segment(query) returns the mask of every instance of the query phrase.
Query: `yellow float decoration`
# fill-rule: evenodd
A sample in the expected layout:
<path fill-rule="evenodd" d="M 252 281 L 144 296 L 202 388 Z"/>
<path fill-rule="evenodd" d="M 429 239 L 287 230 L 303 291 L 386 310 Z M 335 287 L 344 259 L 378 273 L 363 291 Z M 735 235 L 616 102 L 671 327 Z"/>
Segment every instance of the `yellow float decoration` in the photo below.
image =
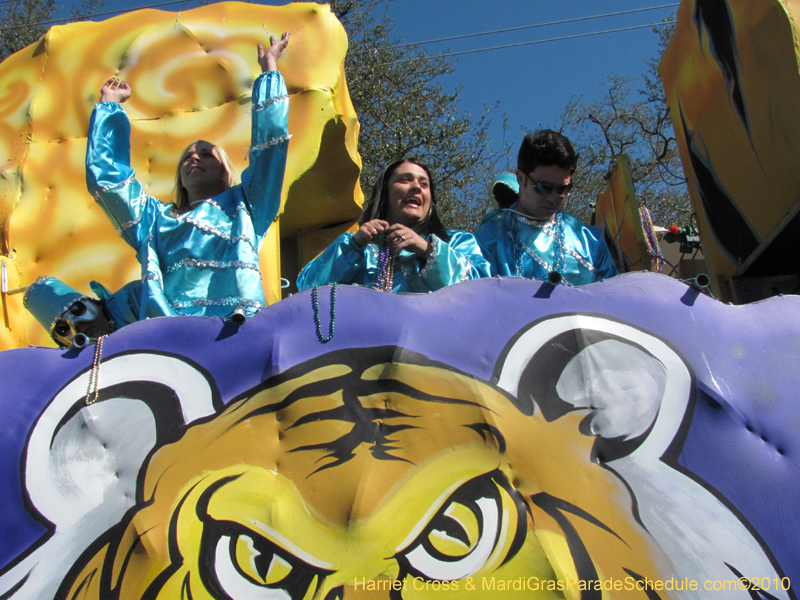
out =
<path fill-rule="evenodd" d="M 9 289 L 29 285 L 41 276 L 53 276 L 88 294 L 88 281 L 98 280 L 113 290 L 142 275 L 135 256 L 85 189 L 84 158 L 89 117 L 102 83 L 114 74 L 130 82 L 135 95 L 124 105 L 132 123 L 132 166 L 147 193 L 166 202 L 172 200 L 175 169 L 181 150 L 194 139 L 208 139 L 224 147 L 239 171 L 245 169 L 249 139 L 251 83 L 259 72 L 255 46 L 289 29 L 293 41 L 279 63 L 290 95 L 289 130 L 292 136 L 282 196 L 282 212 L 271 228 L 260 254 L 265 296 L 270 303 L 280 300 L 281 244 L 289 250 L 286 255 L 302 257 L 327 244 L 338 232 L 316 231 L 332 223 L 350 224 L 358 217 L 363 197 L 358 182 L 360 159 L 357 152 L 358 122 L 343 79 L 347 34 L 326 5 L 306 4 L 272 7 L 240 3 L 223 3 L 175 13 L 155 10 L 136 11 L 102 22 L 82 22 L 52 28 L 38 43 L 19 52 L 0 64 L 0 157 L 3 185 L 0 201 L 0 253 L 6 266 Z M 53 345 L 46 332 L 24 309 L 21 295 L 3 295 L 0 350 L 28 344 Z M 292 279 L 298 265 L 290 260 L 283 265 L 286 277 Z"/>
<path fill-rule="evenodd" d="M 631 173 L 629 156 L 623 154 L 618 156 L 610 174 L 607 186 L 598 197 L 595 210 L 596 220 L 595 224 L 603 229 L 607 239 L 613 242 L 612 252 L 616 252 L 619 268 L 632 271 L 650 270 L 652 266 L 639 213 L 639 204 L 636 197 Z"/>
<path fill-rule="evenodd" d="M 715 294 L 727 300 L 748 301 L 748 289 L 760 286 L 757 281 L 782 276 L 795 276 L 800 226 L 800 173 L 791 162 L 800 147 L 800 38 L 796 24 L 800 11 L 799 2 L 771 0 L 730 0 L 726 1 L 686 0 L 679 8 L 676 29 L 664 54 L 660 68 L 683 165 Z"/>

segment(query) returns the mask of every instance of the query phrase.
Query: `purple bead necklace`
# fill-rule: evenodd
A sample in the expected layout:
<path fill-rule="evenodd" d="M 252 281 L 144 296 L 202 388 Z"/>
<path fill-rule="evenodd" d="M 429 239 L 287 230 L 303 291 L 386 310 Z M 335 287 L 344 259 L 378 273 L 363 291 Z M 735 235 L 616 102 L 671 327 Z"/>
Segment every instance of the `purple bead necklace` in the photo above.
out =
<path fill-rule="evenodd" d="M 393 288 L 394 260 L 389 247 L 384 240 L 382 241 L 378 264 L 377 287 L 378 291 L 392 292 Z"/>

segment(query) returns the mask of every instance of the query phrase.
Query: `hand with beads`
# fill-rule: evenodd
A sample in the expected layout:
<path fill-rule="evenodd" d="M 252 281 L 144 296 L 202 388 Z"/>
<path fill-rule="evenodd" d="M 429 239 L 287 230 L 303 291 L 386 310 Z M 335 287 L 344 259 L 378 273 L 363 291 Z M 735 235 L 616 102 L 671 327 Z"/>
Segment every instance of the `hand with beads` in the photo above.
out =
<path fill-rule="evenodd" d="M 357 245 L 364 247 L 371 243 L 380 244 L 384 232 L 390 228 L 389 222 L 379 219 L 374 219 L 363 224 L 353 236 L 353 239 Z"/>
<path fill-rule="evenodd" d="M 365 203 L 357 232 L 344 232 L 322 253 L 303 268 L 297 279 L 298 290 L 302 290 L 332 283 L 353 284 L 389 292 L 430 292 L 465 280 L 488 276 L 491 268 L 471 233 L 445 229 L 437 213 L 433 179 L 428 168 L 412 159 L 402 158 L 391 163 L 378 174 L 371 196 Z"/>
<path fill-rule="evenodd" d="M 388 228 L 384 236 L 385 243 L 388 245 L 393 255 L 396 256 L 403 250 L 411 252 L 415 254 L 420 258 L 424 258 L 428 254 L 430 247 L 430 243 L 412 229 L 401 224 L 397 223 Z"/>

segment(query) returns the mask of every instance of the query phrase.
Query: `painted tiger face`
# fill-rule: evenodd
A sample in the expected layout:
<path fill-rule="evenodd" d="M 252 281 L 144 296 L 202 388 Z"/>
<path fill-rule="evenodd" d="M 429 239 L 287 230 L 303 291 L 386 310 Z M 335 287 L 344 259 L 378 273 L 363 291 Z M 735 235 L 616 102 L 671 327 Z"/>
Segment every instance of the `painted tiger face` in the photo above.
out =
<path fill-rule="evenodd" d="M 85 555 L 84 565 L 62 587 L 63 597 L 279 599 L 494 597 L 578 597 L 579 581 L 659 579 L 664 573 L 664 557 L 632 513 L 630 491 L 608 470 L 591 459 L 594 438 L 579 431 L 590 410 L 582 408 L 549 423 L 540 411 L 528 416 L 504 390 L 398 348 L 372 348 L 332 353 L 281 374 L 231 404 L 218 416 L 190 427 L 181 438 L 153 454 L 142 480 L 142 499 L 117 526 Z M 634 588 L 619 597 L 645 598 L 645 593 Z"/>

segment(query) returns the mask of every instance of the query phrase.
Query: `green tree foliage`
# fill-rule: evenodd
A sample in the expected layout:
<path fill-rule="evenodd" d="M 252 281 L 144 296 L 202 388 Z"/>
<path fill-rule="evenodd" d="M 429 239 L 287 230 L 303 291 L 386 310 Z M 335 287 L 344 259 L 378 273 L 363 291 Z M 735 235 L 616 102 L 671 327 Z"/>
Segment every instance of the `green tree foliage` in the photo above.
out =
<path fill-rule="evenodd" d="M 379 0 L 330 0 L 331 9 L 347 30 L 350 45 L 346 60 L 346 75 L 351 97 L 359 117 L 361 127 L 359 147 L 363 163 L 361 181 L 365 194 L 369 194 L 380 169 L 402 156 L 412 156 L 427 164 L 433 172 L 440 209 L 446 226 L 470 230 L 478 225 L 489 206 L 486 190 L 497 158 L 489 147 L 487 130 L 492 109 L 488 107 L 478 116 L 458 111 L 459 89 L 449 93 L 436 83 L 437 77 L 453 72 L 452 63 L 446 59 L 432 59 L 413 45 L 406 45 L 391 37 L 392 23 L 386 14 L 378 15 Z"/>
<path fill-rule="evenodd" d="M 654 29 L 659 36 L 659 55 L 647 61 L 648 71 L 637 81 L 614 75 L 607 76 L 605 95 L 599 100 L 587 101 L 580 97 L 573 98 L 562 113 L 562 127 L 580 155 L 580 160 L 570 210 L 584 220 L 588 219 L 597 196 L 605 188 L 607 175 L 620 154 L 627 154 L 631 162 L 632 177 L 639 202 L 649 208 L 656 223 L 663 225 L 688 223 L 691 215 L 688 193 L 664 92 L 657 71 L 658 63 L 674 29 L 674 23 Z M 673 17 L 666 17 L 665 22 L 673 21 Z"/>
<path fill-rule="evenodd" d="M 35 42 L 54 24 L 57 13 L 60 8 L 54 0 L 5 0 L 0 6 L 0 60 L 1 60 Z M 102 0 L 84 0 L 81 4 L 73 7 L 70 11 L 70 17 L 58 22 L 83 20 L 103 5 Z"/>
<path fill-rule="evenodd" d="M 56 5 L 55 0 L 10 0 L 5 4 L 0 22 L 0 59 L 4 60 L 8 56 L 33 43 L 46 32 L 48 26 L 40 24 L 50 20 L 52 16 L 56 11 Z"/>

